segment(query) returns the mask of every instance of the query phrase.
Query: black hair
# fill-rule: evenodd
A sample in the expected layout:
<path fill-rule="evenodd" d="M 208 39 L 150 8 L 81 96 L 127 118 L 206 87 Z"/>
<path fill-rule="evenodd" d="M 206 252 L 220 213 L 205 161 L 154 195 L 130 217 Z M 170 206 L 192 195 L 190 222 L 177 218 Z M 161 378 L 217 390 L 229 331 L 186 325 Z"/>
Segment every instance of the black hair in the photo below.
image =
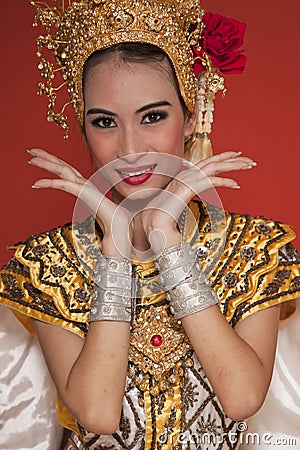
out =
<path fill-rule="evenodd" d="M 98 64 L 107 60 L 112 56 L 116 56 L 120 62 L 129 64 L 132 63 L 142 63 L 146 64 L 163 63 L 166 59 L 169 63 L 169 69 L 167 69 L 168 75 L 176 90 L 183 111 L 185 115 L 191 115 L 185 103 L 181 94 L 177 77 L 172 62 L 166 53 L 158 47 L 152 44 L 131 42 L 127 42 L 114 45 L 104 49 L 94 52 L 86 61 L 83 70 L 82 88 L 84 93 L 85 84 L 91 69 L 97 66 Z M 162 68 L 166 70 L 164 65 Z"/>

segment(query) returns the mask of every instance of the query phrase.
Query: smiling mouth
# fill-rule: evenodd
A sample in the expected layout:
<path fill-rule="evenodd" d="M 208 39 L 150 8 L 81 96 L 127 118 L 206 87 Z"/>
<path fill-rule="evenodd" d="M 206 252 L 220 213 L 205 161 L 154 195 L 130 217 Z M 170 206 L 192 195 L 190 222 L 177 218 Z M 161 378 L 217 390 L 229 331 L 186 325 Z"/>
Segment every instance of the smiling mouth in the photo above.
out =
<path fill-rule="evenodd" d="M 133 171 L 122 169 L 124 170 L 116 169 L 116 171 L 123 177 L 129 178 L 134 177 L 138 177 L 142 175 L 144 175 L 153 171 L 157 165 L 158 164 L 154 164 L 151 166 L 146 167 L 148 168 L 142 168 L 139 170 Z"/>

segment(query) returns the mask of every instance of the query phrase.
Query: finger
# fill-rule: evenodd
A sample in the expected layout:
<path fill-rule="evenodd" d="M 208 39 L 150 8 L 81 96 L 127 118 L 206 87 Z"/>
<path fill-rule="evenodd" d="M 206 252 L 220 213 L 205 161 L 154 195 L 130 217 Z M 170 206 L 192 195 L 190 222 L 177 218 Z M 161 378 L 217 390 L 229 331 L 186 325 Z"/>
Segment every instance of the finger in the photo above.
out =
<path fill-rule="evenodd" d="M 216 187 L 224 187 L 236 189 L 240 189 L 240 185 L 234 180 L 230 178 L 216 177 L 210 177 L 210 181 L 213 186 Z"/>
<path fill-rule="evenodd" d="M 82 201 L 91 213 L 96 219 L 105 235 L 108 233 L 112 236 L 115 246 L 120 255 L 127 255 L 130 242 L 126 232 L 129 226 L 130 220 L 128 213 L 121 208 L 117 209 L 116 204 L 109 199 L 90 181 L 85 180 L 78 171 L 76 171 L 70 166 L 66 164 L 58 158 L 43 151 L 37 150 L 34 154 L 33 162 L 37 165 L 61 177 L 61 179 L 40 179 L 34 183 L 33 188 L 48 188 L 60 190 L 72 194 Z M 120 226 L 124 232 L 120 234 Z"/>
<path fill-rule="evenodd" d="M 184 202 L 186 205 L 195 195 L 199 195 L 204 191 L 213 187 L 220 187 L 239 188 L 238 183 L 234 180 L 231 179 L 213 176 L 208 176 L 198 169 L 197 171 L 185 171 L 180 173 L 177 179 L 173 179 L 165 189 L 154 201 L 154 202 L 159 204 L 168 211 L 169 208 L 167 203 L 172 201 L 172 196 L 178 197 L 180 201 L 178 204 L 178 209 L 180 202 Z M 171 194 L 170 198 L 167 197 L 167 194 Z M 172 203 L 172 208 L 174 211 L 174 206 Z"/>
<path fill-rule="evenodd" d="M 66 179 L 72 181 L 80 180 L 80 179 L 84 180 L 81 174 L 71 166 L 64 163 L 64 162 L 60 163 L 49 160 L 36 156 L 28 162 L 29 164 L 43 169 L 56 175 L 63 179 Z"/>
<path fill-rule="evenodd" d="M 48 188 L 60 190 L 67 192 L 76 196 L 80 196 L 79 195 L 83 187 L 83 184 L 66 179 L 41 179 L 37 181 L 32 185 L 32 188 Z"/>
<path fill-rule="evenodd" d="M 239 158 L 234 159 L 216 162 L 211 162 L 202 167 L 201 171 L 204 175 L 209 176 L 217 175 L 217 174 L 225 172 L 241 170 L 250 169 L 256 166 L 255 162 L 248 158 L 243 159 Z"/>
<path fill-rule="evenodd" d="M 42 179 L 35 182 L 32 187 L 37 189 L 44 188 L 48 188 L 60 190 L 71 194 L 79 198 L 88 208 L 94 215 L 98 214 L 99 212 L 100 205 L 105 204 L 102 209 L 104 208 L 106 212 L 110 212 L 109 204 L 115 205 L 110 200 L 106 198 L 104 194 L 99 191 L 92 183 L 87 181 L 80 183 L 65 179 Z"/>
<path fill-rule="evenodd" d="M 39 157 L 35 157 L 27 163 L 29 163 L 29 164 L 43 169 L 58 176 L 59 177 L 66 180 L 75 181 L 78 179 L 83 178 L 79 173 L 79 177 L 72 168 L 68 166 L 47 160 L 44 159 Z"/>
<path fill-rule="evenodd" d="M 76 175 L 80 177 L 82 176 L 80 172 L 69 164 L 63 160 L 52 154 L 45 151 L 45 150 L 37 148 L 33 148 L 35 149 L 27 150 L 27 151 L 32 157 L 33 155 L 33 159 L 30 160 L 30 164 L 35 165 L 39 167 L 44 168 L 43 163 L 43 161 L 48 162 L 59 165 L 68 167 L 72 169 Z"/>
<path fill-rule="evenodd" d="M 243 152 L 228 151 L 213 155 L 210 157 L 203 160 L 201 160 L 198 162 L 197 162 L 196 166 L 200 168 L 200 166 L 204 165 L 208 162 L 216 162 L 228 159 L 236 158 L 237 157 L 241 157 L 242 153 Z"/>
<path fill-rule="evenodd" d="M 201 170 L 195 166 L 191 169 L 182 171 L 175 177 L 171 181 L 166 187 L 165 190 L 178 194 L 179 196 L 183 195 L 183 199 L 187 199 L 186 195 L 192 196 L 199 193 L 200 186 L 206 186 L 210 183 L 210 178 L 215 176 L 220 173 L 228 171 L 233 171 L 252 168 L 254 166 L 247 161 L 237 159 L 228 161 L 212 162 L 208 164 Z"/>
<path fill-rule="evenodd" d="M 162 219 L 165 227 L 166 223 L 166 215 L 170 217 L 173 220 L 177 221 L 181 213 L 192 198 L 196 195 L 200 196 L 201 193 L 214 187 L 225 187 L 235 189 L 239 189 L 240 187 L 236 181 L 229 178 L 198 176 L 193 180 L 189 179 L 187 183 L 181 182 L 182 180 L 176 184 L 176 188 L 175 190 L 173 180 L 168 187 L 161 191 L 161 193 L 147 204 L 144 210 L 151 209 L 162 212 L 163 214 Z M 169 187 L 173 184 L 173 187 Z"/>
<path fill-rule="evenodd" d="M 237 157 L 242 155 L 242 152 L 240 151 L 227 151 L 216 154 L 215 154 L 205 160 L 211 159 L 209 160 L 214 160 L 216 161 L 224 159 L 229 159 Z"/>
<path fill-rule="evenodd" d="M 66 166 L 70 168 L 75 172 L 77 176 L 82 176 L 80 172 L 69 164 L 54 155 L 47 152 L 41 149 L 35 149 L 31 150 L 28 150 L 28 153 L 34 157 L 34 158 L 30 160 L 30 164 L 40 166 L 42 160 L 47 161 L 58 164 L 59 165 Z M 36 159 L 39 158 L 41 159 Z"/>
<path fill-rule="evenodd" d="M 195 172 L 200 171 L 206 174 L 213 175 L 211 174 L 223 172 L 219 169 L 221 164 L 227 164 L 228 170 L 236 170 L 240 170 L 257 166 L 257 163 L 250 158 L 246 157 L 238 156 L 228 158 L 225 154 L 224 158 L 216 158 L 212 157 L 198 163 L 196 165 L 188 163 L 183 164 L 184 169 L 180 172 L 193 171 Z M 224 171 L 227 170 L 225 167 Z"/>
<path fill-rule="evenodd" d="M 236 189 L 239 189 L 240 187 L 236 181 L 230 178 L 210 176 L 210 177 L 203 176 L 194 180 L 189 180 L 189 183 L 181 183 L 181 187 L 176 190 L 176 195 L 183 201 L 187 204 L 195 195 L 200 196 L 202 192 L 203 192 L 214 187 L 224 187 Z"/>
<path fill-rule="evenodd" d="M 252 159 L 245 156 L 241 156 L 241 152 L 224 152 L 219 154 L 218 154 L 201 161 L 198 162 L 195 166 L 202 170 L 202 168 L 208 164 L 212 163 L 216 163 L 224 161 L 233 161 L 238 159 L 239 160 L 244 160 L 245 162 L 254 163 Z"/>

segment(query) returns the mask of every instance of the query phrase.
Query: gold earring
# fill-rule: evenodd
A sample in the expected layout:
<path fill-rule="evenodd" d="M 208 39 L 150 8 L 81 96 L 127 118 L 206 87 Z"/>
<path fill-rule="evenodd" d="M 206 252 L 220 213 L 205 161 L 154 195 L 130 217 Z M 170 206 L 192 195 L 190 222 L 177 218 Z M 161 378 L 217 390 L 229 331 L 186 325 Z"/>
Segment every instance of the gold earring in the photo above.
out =
<path fill-rule="evenodd" d="M 220 89 L 225 94 L 226 90 L 224 84 L 224 78 L 220 76 L 212 66 L 209 56 L 205 54 L 202 62 L 207 71 L 200 73 L 198 80 L 198 84 L 199 88 L 197 98 L 197 105 L 198 111 L 196 125 L 192 136 L 185 146 L 185 158 L 194 164 L 202 160 L 212 156 L 212 145 L 209 137 L 213 120 L 214 102 L 215 95 Z"/>
<path fill-rule="evenodd" d="M 195 164 L 200 161 L 209 158 L 212 154 L 212 147 L 211 142 L 209 138 L 209 133 L 201 133 L 197 130 L 196 132 L 197 126 L 196 124 L 195 130 L 193 134 L 189 140 L 185 143 L 184 157 L 193 164 Z"/>

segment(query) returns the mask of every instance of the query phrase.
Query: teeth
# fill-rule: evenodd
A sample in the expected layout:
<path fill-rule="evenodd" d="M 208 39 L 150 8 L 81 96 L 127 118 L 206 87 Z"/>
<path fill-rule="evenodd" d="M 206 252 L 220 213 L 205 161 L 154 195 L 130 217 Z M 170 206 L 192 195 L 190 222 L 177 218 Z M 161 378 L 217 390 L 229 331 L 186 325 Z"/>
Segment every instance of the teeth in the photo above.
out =
<path fill-rule="evenodd" d="M 120 171 L 118 172 L 125 176 L 130 177 L 141 176 L 139 175 L 145 174 L 151 171 L 155 167 L 155 163 L 153 166 L 146 170 L 133 172 L 124 172 Z"/>

